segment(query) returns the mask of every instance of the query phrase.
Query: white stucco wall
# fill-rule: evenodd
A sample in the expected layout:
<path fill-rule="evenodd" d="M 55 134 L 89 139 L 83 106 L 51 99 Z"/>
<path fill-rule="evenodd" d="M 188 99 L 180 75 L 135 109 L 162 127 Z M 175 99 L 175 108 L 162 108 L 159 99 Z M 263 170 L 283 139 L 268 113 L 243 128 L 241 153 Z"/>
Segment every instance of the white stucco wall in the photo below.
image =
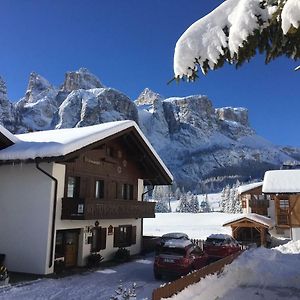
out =
<path fill-rule="evenodd" d="M 269 200 L 268 215 L 275 223 L 275 201 L 273 200 Z"/>
<path fill-rule="evenodd" d="M 54 189 L 54 184 L 52 180 L 44 174 L 37 170 L 35 164 L 19 164 L 15 165 L 0 165 L 0 253 L 6 254 L 6 264 L 9 271 L 25 272 L 39 274 L 45 274 L 51 272 L 48 266 L 49 261 L 48 257 L 49 253 L 49 234 L 50 230 L 53 193 Z M 39 166 L 50 173 L 52 170 L 53 164 L 44 163 Z"/>
<path fill-rule="evenodd" d="M 292 228 L 292 239 L 295 241 L 300 240 L 300 228 L 298 227 L 296 228 Z"/>

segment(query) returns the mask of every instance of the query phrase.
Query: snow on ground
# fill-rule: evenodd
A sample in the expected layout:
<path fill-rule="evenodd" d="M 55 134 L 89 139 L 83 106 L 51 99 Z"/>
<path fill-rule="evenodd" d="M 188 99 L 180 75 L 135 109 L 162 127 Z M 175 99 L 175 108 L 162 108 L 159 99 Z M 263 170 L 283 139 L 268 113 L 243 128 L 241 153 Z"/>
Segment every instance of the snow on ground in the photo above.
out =
<path fill-rule="evenodd" d="M 232 264 L 225 267 L 224 272 L 220 275 L 211 275 L 186 289 L 177 295 L 169 298 L 175 300 L 200 300 L 212 299 L 233 300 L 241 299 L 245 300 L 268 299 L 288 299 L 293 300 L 300 299 L 300 240 L 272 249 L 261 248 L 249 250 L 240 255 Z"/>
<path fill-rule="evenodd" d="M 218 233 L 231 234 L 231 230 L 230 227 L 222 227 L 222 224 L 230 221 L 233 217 L 238 216 L 243 216 L 240 214 L 231 214 L 216 212 L 212 213 L 157 213 L 155 218 L 144 219 L 144 235 L 151 236 L 160 236 L 166 233 L 171 232 L 183 232 L 187 234 L 191 238 L 200 239 L 204 239 L 211 234 Z"/>
<path fill-rule="evenodd" d="M 300 299 L 300 241 L 287 243 L 274 249 L 257 248 L 247 251 L 230 265 L 225 267 L 224 273 L 220 275 L 211 275 L 171 298 L 177 300 L 196 300 L 206 299 L 233 300 L 237 299 L 250 300 L 262 299 L 267 300 L 286 299 L 293 300 Z M 121 280 L 124 287 L 130 288 L 135 281 L 136 285 L 137 300 L 150 299 L 153 290 L 167 281 L 158 281 L 153 278 L 153 254 L 131 262 L 108 268 L 100 267 L 98 270 L 58 279 L 41 279 L 28 283 L 0 288 L 0 300 L 63 299 L 93 299 L 106 300 L 113 296 Z M 187 233 L 190 237 L 204 239 L 212 233 L 230 233 L 230 229 L 221 227 L 221 225 L 236 215 L 213 212 L 215 213 L 167 213 L 156 214 L 156 219 L 144 219 L 144 231 L 146 235 L 161 235 L 165 233 L 179 231 Z"/>
<path fill-rule="evenodd" d="M 139 299 L 151 299 L 152 290 L 159 287 L 165 281 L 159 281 L 154 279 L 152 268 L 153 268 L 153 257 L 146 257 L 146 259 L 141 259 L 106 269 L 101 268 L 97 271 L 84 273 L 59 279 L 40 279 L 32 282 L 17 286 L 0 288 L 0 300 L 38 300 L 51 299 L 55 300 L 66 299 L 79 300 L 83 299 L 88 300 L 88 299 L 107 300 L 112 296 L 117 295 L 113 292 L 117 289 L 121 279 L 124 288 L 131 288 L 133 283 L 136 282 L 136 292 Z"/>

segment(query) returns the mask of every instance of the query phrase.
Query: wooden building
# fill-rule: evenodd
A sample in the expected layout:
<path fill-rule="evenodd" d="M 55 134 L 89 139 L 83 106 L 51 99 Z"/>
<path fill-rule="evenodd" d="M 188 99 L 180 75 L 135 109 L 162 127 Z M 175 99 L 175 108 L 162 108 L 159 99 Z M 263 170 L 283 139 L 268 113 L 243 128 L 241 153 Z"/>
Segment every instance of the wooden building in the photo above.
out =
<path fill-rule="evenodd" d="M 269 195 L 274 199 L 275 207 L 274 206 L 275 214 L 274 212 L 277 233 L 282 234 L 295 240 L 300 240 L 300 169 L 291 169 L 289 170 L 274 170 L 266 172 L 264 177 L 263 190 L 262 188 L 263 193 Z"/>
<path fill-rule="evenodd" d="M 240 199 L 242 205 L 243 213 L 253 213 L 265 216 L 270 216 L 271 213 L 269 208 L 273 205 L 270 203 L 271 197 L 268 195 L 263 194 L 262 191 L 263 182 L 255 182 L 257 183 L 252 183 L 247 185 L 243 185 L 238 188 L 239 199 Z"/>
<path fill-rule="evenodd" d="M 167 185 L 173 183 L 171 174 L 134 121 L 118 121 L 87 127 L 36 132 L 14 136 L 2 127 L 0 127 L 0 225 L 0 253 L 6 254 L 6 263 L 9 270 L 13 271 L 40 274 L 48 274 L 53 272 L 55 263 L 59 262 L 68 267 L 85 265 L 90 253 L 100 253 L 106 260 L 111 259 L 119 247 L 126 247 L 132 255 L 139 253 L 141 249 L 143 224 L 143 218 L 155 217 L 154 210 L 155 203 L 143 201 L 144 185 Z"/>
<path fill-rule="evenodd" d="M 232 236 L 237 240 L 245 244 L 251 244 L 255 243 L 258 246 L 269 246 L 270 242 L 270 237 L 268 231 L 274 227 L 274 221 L 267 217 L 253 213 L 249 213 L 243 215 L 222 225 L 225 226 L 231 226 L 232 232 Z"/>

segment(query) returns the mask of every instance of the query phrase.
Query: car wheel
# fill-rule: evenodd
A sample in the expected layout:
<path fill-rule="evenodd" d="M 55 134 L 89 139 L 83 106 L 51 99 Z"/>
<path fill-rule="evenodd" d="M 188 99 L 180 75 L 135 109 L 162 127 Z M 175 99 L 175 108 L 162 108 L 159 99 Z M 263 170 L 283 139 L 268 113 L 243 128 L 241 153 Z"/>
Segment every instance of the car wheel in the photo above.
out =
<path fill-rule="evenodd" d="M 158 273 L 159 272 L 154 272 L 154 275 L 155 279 L 162 279 L 162 274 Z"/>

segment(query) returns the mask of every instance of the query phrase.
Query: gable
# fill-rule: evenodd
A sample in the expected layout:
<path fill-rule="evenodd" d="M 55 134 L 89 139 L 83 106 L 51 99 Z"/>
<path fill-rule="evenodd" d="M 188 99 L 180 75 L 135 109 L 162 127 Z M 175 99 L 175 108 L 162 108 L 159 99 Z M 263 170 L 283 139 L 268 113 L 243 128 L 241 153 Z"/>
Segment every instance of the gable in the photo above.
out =
<path fill-rule="evenodd" d="M 29 133 L 27 134 L 17 135 L 18 142 L 5 149 L 0 152 L 0 163 L 5 164 L 13 162 L 40 162 L 45 161 L 64 162 L 75 158 L 82 153 L 95 148 L 102 144 L 112 140 L 118 139 L 133 155 L 139 164 L 143 169 L 143 178 L 146 184 L 171 184 L 173 180 L 172 175 L 150 143 L 141 131 L 135 122 L 126 120 L 128 121 L 119 121 L 100 124 L 92 126 L 76 128 L 70 128 Z M 9 145 L 9 140 L 3 140 L 3 146 Z"/>

